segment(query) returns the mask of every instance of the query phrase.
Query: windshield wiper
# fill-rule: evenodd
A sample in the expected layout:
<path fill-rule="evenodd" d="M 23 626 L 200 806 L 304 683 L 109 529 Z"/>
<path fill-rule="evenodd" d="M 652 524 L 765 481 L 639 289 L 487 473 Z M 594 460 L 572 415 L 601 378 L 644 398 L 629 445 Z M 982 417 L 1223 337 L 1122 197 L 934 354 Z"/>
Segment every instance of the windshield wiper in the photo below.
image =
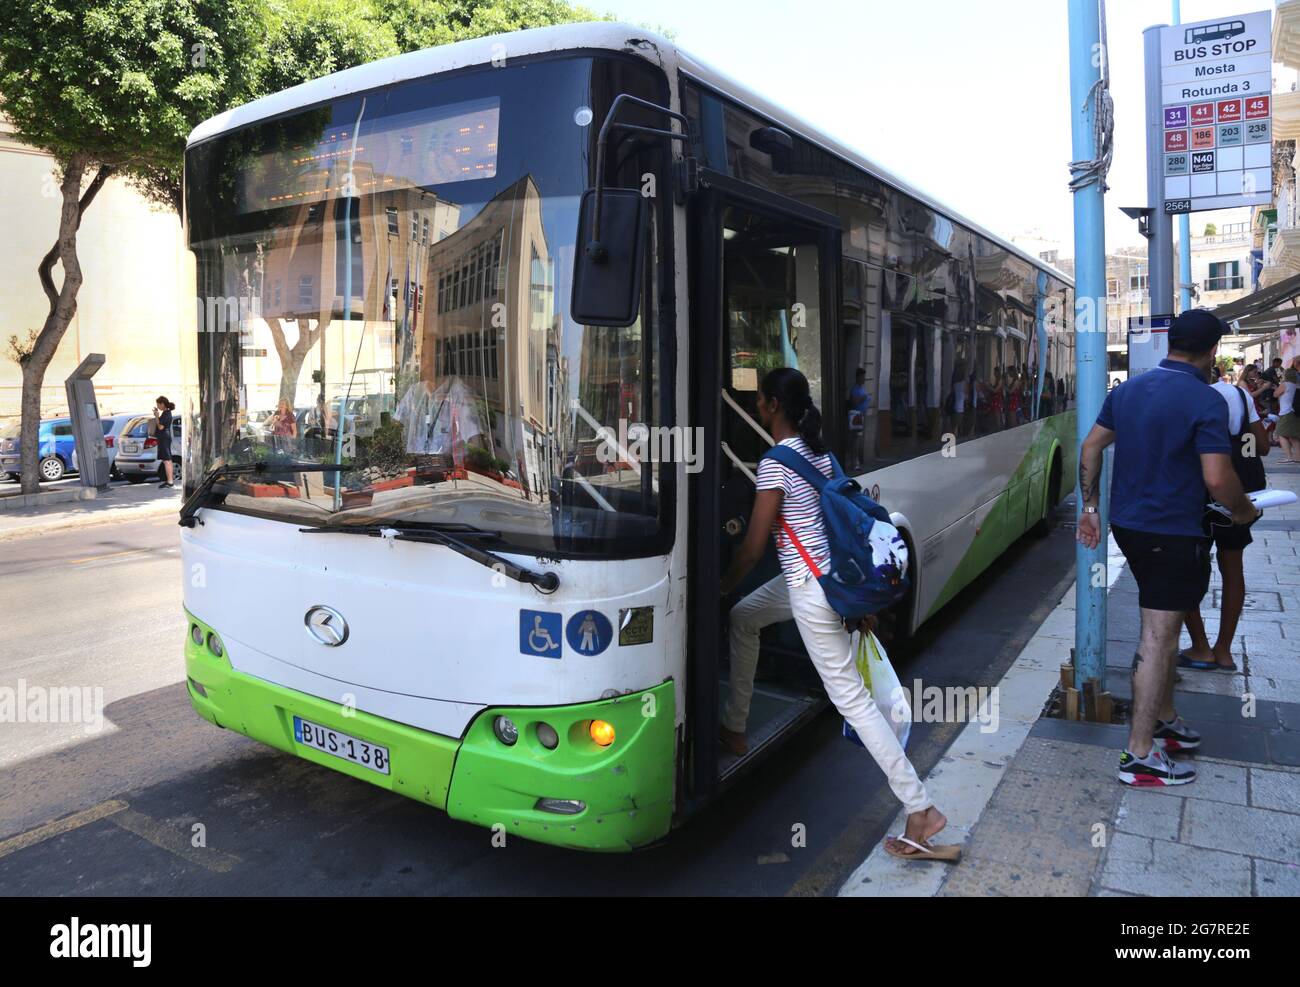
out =
<path fill-rule="evenodd" d="M 209 502 L 212 490 L 217 481 L 231 477 L 257 474 L 276 473 L 341 472 L 352 468 L 344 465 L 313 463 L 300 463 L 263 460 L 249 463 L 218 465 L 210 469 L 193 492 L 182 505 L 178 522 L 180 526 L 193 527 L 198 523 L 197 511 Z"/>
<path fill-rule="evenodd" d="M 549 594 L 559 587 L 559 575 L 553 571 L 539 573 L 520 567 L 500 556 L 468 544 L 441 528 L 429 527 L 414 528 L 388 524 L 366 524 L 362 525 L 328 525 L 300 528 L 301 533 L 347 533 L 442 545 L 476 562 L 519 582 L 534 586 L 538 591 Z M 464 536 L 489 536 L 497 533 L 466 526 L 457 528 L 457 534 Z"/>

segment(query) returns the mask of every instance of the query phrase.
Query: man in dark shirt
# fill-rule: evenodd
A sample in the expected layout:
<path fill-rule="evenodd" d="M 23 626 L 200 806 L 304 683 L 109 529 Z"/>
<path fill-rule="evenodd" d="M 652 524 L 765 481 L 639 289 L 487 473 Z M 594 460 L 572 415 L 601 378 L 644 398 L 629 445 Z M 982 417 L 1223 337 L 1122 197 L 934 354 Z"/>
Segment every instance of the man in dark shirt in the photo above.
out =
<path fill-rule="evenodd" d="M 1125 784 L 1140 786 L 1180 785 L 1195 780 L 1195 770 L 1188 764 L 1171 762 L 1165 750 L 1193 751 L 1201 738 L 1178 717 L 1173 704 L 1175 657 L 1184 614 L 1197 610 L 1210 582 L 1209 539 L 1202 524 L 1207 500 L 1212 497 L 1232 510 L 1234 523 L 1251 524 L 1260 514 L 1245 494 L 1232 463 L 1226 403 L 1206 381 L 1226 325 L 1206 310 L 1189 310 L 1174 319 L 1168 332 L 1169 358 L 1110 392 L 1080 451 L 1079 479 L 1083 502 L 1077 538 L 1090 549 L 1100 542 L 1098 504 L 1103 449 L 1115 442 L 1110 515 L 1112 531 L 1138 585 L 1142 636 L 1132 664 L 1132 705 L 1128 748 L 1121 753 L 1118 777 Z"/>

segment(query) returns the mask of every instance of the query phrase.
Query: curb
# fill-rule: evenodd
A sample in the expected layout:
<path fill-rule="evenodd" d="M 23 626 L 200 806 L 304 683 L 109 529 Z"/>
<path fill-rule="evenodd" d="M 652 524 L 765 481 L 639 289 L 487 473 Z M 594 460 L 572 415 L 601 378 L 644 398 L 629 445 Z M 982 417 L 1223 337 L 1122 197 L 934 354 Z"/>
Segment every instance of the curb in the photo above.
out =
<path fill-rule="evenodd" d="M 0 496 L 0 511 L 19 510 L 30 507 L 39 507 L 52 504 L 78 502 L 97 499 L 99 492 L 97 488 L 78 486 L 63 489 L 40 491 L 34 494 L 14 494 L 6 493 Z"/>
<path fill-rule="evenodd" d="M 98 525 L 164 516 L 179 513 L 179 503 L 162 502 L 156 503 L 145 503 L 140 506 L 109 509 L 99 513 L 47 521 L 35 520 L 32 524 L 0 530 L 0 543 Z"/>

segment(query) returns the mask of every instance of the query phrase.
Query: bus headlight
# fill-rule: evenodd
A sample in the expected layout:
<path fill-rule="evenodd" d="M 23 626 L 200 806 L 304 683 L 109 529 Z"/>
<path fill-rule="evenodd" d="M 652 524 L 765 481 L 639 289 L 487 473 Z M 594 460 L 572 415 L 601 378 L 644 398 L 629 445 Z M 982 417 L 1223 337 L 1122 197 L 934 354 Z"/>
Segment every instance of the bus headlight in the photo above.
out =
<path fill-rule="evenodd" d="M 592 720 L 589 729 L 592 740 L 601 747 L 608 747 L 615 741 L 615 730 L 612 724 L 602 720 Z"/>
<path fill-rule="evenodd" d="M 214 633 L 209 633 L 207 639 L 207 644 L 209 649 L 213 655 L 219 658 L 224 657 L 224 648 L 218 636 Z"/>
<path fill-rule="evenodd" d="M 512 746 L 518 741 L 518 728 L 510 718 L 503 715 L 497 715 L 493 722 L 493 730 L 498 740 L 506 746 Z"/>
<path fill-rule="evenodd" d="M 202 646 L 204 642 L 204 631 L 196 624 L 191 625 L 190 635 L 193 642 L 196 646 Z"/>

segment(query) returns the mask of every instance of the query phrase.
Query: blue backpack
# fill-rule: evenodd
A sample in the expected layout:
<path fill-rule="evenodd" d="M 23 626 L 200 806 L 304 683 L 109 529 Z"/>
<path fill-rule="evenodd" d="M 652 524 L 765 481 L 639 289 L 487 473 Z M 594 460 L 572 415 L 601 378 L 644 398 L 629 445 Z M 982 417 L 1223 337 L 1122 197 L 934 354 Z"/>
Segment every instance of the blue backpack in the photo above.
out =
<path fill-rule="evenodd" d="M 775 445 L 764 454 L 795 472 L 818 492 L 830 553 L 830 571 L 821 572 L 787 524 L 782 519 L 782 527 L 821 586 L 831 607 L 844 618 L 853 620 L 880 612 L 900 600 L 908 590 L 907 570 L 908 554 L 906 545 L 885 509 L 865 494 L 854 480 L 846 475 L 835 457 L 831 455 L 833 475 L 829 480 L 799 452 L 789 446 Z"/>

